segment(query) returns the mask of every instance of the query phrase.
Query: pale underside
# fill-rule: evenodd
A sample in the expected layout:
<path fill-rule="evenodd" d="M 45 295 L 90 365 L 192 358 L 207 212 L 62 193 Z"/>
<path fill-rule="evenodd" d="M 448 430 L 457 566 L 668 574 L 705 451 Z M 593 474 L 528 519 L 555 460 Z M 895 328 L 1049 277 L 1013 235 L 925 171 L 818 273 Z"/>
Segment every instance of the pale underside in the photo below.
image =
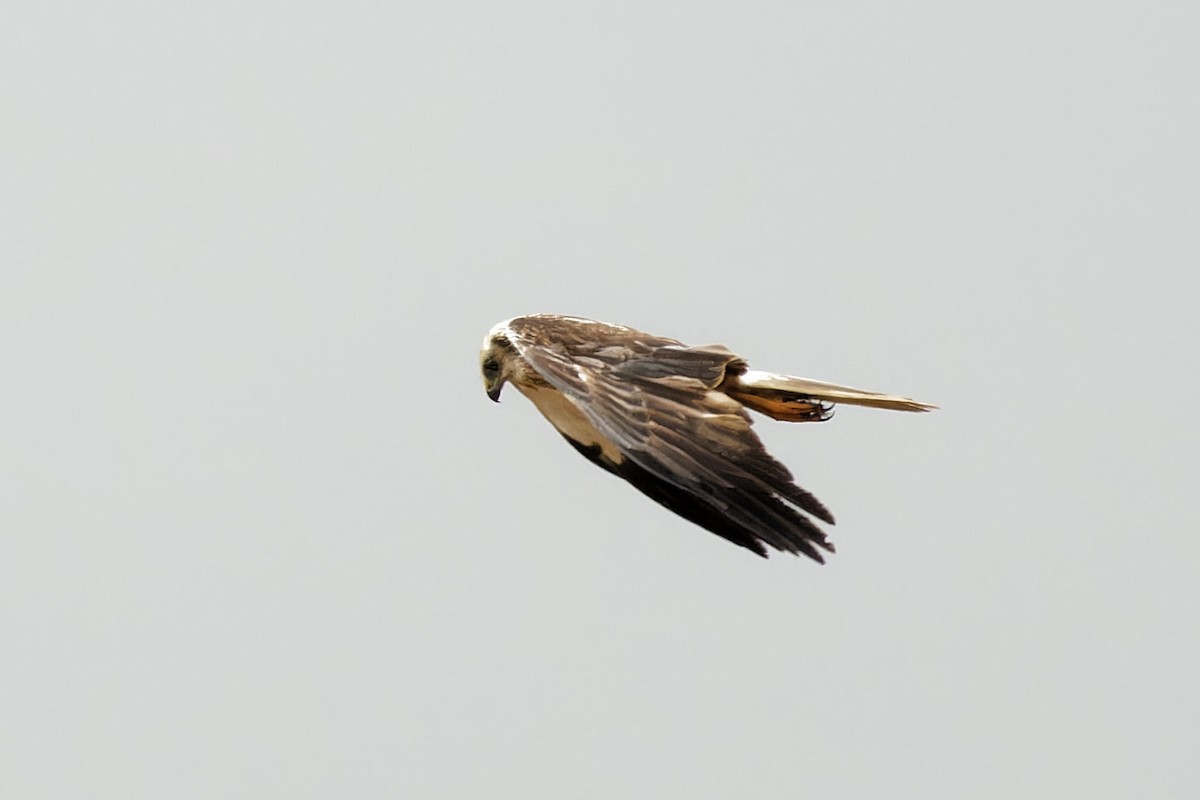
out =
<path fill-rule="evenodd" d="M 533 402 L 535 406 L 542 414 L 561 434 L 587 447 L 598 446 L 603 457 L 614 464 L 619 464 L 625 460 L 618 446 L 611 440 L 601 434 L 574 402 L 567 398 L 565 394 L 553 388 L 516 384 L 519 391 Z"/>

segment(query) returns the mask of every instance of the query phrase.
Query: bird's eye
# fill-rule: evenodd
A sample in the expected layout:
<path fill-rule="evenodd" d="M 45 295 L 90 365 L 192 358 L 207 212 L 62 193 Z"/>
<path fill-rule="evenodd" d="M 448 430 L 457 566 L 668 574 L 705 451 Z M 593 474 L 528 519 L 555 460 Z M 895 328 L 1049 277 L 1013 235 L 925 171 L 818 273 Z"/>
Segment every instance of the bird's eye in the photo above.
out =
<path fill-rule="evenodd" d="M 489 359 L 483 363 L 482 367 L 485 373 L 494 374 L 499 372 L 499 364 L 493 359 Z"/>

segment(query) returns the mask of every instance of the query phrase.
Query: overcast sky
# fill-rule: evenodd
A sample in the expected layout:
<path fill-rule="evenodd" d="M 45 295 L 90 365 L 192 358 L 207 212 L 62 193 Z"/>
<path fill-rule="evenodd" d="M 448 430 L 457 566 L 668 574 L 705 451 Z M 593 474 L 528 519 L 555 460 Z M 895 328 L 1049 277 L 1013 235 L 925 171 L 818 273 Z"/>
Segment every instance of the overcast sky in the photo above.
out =
<path fill-rule="evenodd" d="M 1200 12 L 1194 3 L 258 3 L 116 2 L 14 4 L 0 21 L 0 785 L 3 797 L 34 798 L 1184 798 L 1200 793 L 1200 674 L 1197 363 L 1200 244 Z M 697 343 L 723 342 L 761 368 L 908 395 L 943 406 L 928 416 L 846 408 L 824 426 L 757 422 L 766 444 L 838 517 L 828 566 L 778 554 L 766 562 L 672 515 L 578 456 L 517 392 L 488 403 L 478 372 L 478 343 L 496 321 L 529 312 L 573 312 Z"/>

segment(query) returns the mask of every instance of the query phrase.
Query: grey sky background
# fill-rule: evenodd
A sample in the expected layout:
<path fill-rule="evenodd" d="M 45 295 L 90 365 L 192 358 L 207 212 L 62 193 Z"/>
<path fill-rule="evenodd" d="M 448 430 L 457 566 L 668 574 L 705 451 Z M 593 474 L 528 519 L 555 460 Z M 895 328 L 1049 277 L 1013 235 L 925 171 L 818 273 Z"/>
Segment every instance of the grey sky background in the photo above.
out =
<path fill-rule="evenodd" d="M 0 411 L 0 795 L 16 798 L 512 797 L 1183 798 L 1200 791 L 1197 465 L 1200 70 L 1193 3 L 462 3 L 112 3 L 17 4 L 0 21 Z M 673 516 L 579 458 L 515 391 L 496 407 L 482 394 L 476 348 L 495 321 L 536 310 L 587 315 L 690 341 L 725 343 L 759 367 L 909 395 L 944 406 L 931 416 L 844 409 L 826 426 L 758 422 L 769 448 L 838 515 L 837 554 L 826 567 L 780 555 L 765 562 Z"/>

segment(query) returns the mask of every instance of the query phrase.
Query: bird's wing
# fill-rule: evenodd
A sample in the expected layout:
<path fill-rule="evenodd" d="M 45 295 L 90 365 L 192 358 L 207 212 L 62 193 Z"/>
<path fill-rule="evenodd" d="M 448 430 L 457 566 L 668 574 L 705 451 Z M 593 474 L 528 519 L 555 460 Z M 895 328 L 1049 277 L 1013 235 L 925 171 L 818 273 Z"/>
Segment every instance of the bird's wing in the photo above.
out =
<path fill-rule="evenodd" d="M 765 556 L 763 544 L 823 561 L 817 547 L 833 552 L 825 534 L 801 510 L 832 524 L 832 515 L 815 497 L 795 484 L 787 468 L 768 454 L 741 404 L 716 390 L 729 368 L 742 369 L 745 363 L 723 346 L 686 347 L 682 343 L 603 323 L 554 317 L 529 317 L 515 319 L 509 324 L 512 345 L 549 384 L 566 395 L 604 436 L 615 444 L 626 460 L 618 464 L 602 463 L 597 455 L 576 443 L 577 448 L 669 509 L 713 532 Z"/>

